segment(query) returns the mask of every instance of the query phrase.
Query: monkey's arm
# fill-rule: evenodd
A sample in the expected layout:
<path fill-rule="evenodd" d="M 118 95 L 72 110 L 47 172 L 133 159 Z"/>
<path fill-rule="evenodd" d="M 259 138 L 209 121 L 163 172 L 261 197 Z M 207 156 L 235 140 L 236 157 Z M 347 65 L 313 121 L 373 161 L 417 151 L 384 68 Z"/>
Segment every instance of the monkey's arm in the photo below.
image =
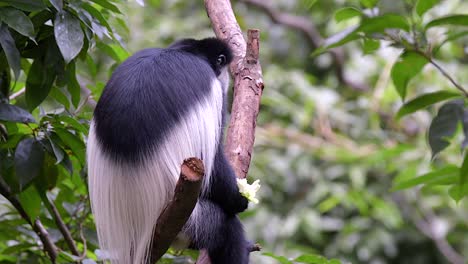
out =
<path fill-rule="evenodd" d="M 209 193 L 209 199 L 217 203 L 227 214 L 232 215 L 242 212 L 248 207 L 248 200 L 239 193 L 235 174 L 224 154 L 223 146 L 220 144 L 215 158 L 213 174 L 212 175 Z"/>

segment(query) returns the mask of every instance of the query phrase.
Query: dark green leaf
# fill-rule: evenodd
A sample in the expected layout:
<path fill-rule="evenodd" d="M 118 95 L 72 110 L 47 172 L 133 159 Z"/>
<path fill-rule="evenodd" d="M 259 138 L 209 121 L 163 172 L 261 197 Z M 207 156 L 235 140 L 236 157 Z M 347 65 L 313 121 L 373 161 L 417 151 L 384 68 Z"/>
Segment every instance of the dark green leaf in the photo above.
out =
<path fill-rule="evenodd" d="M 43 2 L 42 0 L 0 0 L 0 3 L 4 3 L 12 6 L 25 11 L 30 11 L 30 12 L 34 11 L 38 11 L 46 8 L 47 7 Z"/>
<path fill-rule="evenodd" d="M 107 9 L 116 13 L 120 13 L 120 11 L 117 6 L 116 6 L 110 2 L 106 0 L 90 0 L 93 2 Z"/>
<path fill-rule="evenodd" d="M 67 65 L 66 73 L 67 79 L 67 86 L 69 93 L 70 93 L 72 102 L 75 107 L 78 107 L 80 101 L 81 89 L 77 79 L 75 67 L 75 63 L 71 63 Z"/>
<path fill-rule="evenodd" d="M 431 148 L 433 157 L 448 146 L 450 143 L 448 139 L 452 137 L 456 131 L 458 123 L 462 119 L 463 113 L 463 100 L 456 100 L 447 103 L 442 106 L 439 110 L 437 115 L 432 121 L 429 129 L 428 136 L 429 143 Z"/>
<path fill-rule="evenodd" d="M 391 76 L 394 84 L 401 98 L 404 100 L 406 96 L 407 86 L 410 80 L 419 73 L 428 61 L 427 59 L 418 53 L 410 51 L 404 51 L 400 56 L 398 61 L 394 65 L 391 71 Z"/>
<path fill-rule="evenodd" d="M 367 8 L 371 8 L 375 6 L 378 2 L 378 0 L 360 0 L 360 3 Z"/>
<path fill-rule="evenodd" d="M 21 190 L 31 182 L 35 178 L 38 176 L 41 170 L 44 159 L 44 151 L 37 141 L 33 138 L 26 138 L 21 141 L 18 145 L 15 152 L 15 168 L 20 190 Z"/>
<path fill-rule="evenodd" d="M 417 177 L 401 181 L 396 183 L 392 189 L 393 191 L 406 189 L 422 184 L 435 184 L 433 185 L 442 184 L 452 184 L 457 181 L 459 174 L 459 168 L 453 165 L 449 165 L 440 169 L 421 175 Z"/>
<path fill-rule="evenodd" d="M 56 163 L 54 164 L 59 164 L 64 158 L 64 152 L 59 146 L 55 144 L 51 138 L 48 138 L 50 144 L 56 159 Z"/>
<path fill-rule="evenodd" d="M 468 26 L 468 15 L 452 15 L 444 17 L 443 17 L 436 19 L 433 20 L 428 23 L 425 28 L 428 29 L 432 27 L 444 25 L 451 25 Z"/>
<path fill-rule="evenodd" d="M 0 24 L 0 45 L 4 51 L 6 55 L 8 63 L 10 67 L 13 71 L 15 75 L 15 79 L 17 80 L 19 76 L 21 67 L 20 58 L 20 54 L 18 50 L 15 45 L 15 42 L 9 31 L 7 26 L 5 24 L 1 23 Z"/>
<path fill-rule="evenodd" d="M 455 97 L 460 96 L 460 94 L 455 92 L 447 91 L 438 91 L 436 92 L 430 93 L 417 97 L 406 103 L 401 107 L 396 115 L 397 120 L 398 119 L 404 116 L 412 113 L 429 106 L 442 101 Z"/>
<path fill-rule="evenodd" d="M 29 220 L 34 221 L 35 218 L 40 215 L 41 205 L 41 199 L 39 195 L 39 194 L 34 186 L 30 186 L 19 194 L 19 199 L 23 208 L 24 208 L 30 218 Z"/>
<path fill-rule="evenodd" d="M 0 104 L 0 120 L 5 121 L 17 122 L 24 123 L 35 123 L 36 121 L 32 115 L 27 111 L 17 106 L 9 104 L 1 103 Z"/>
<path fill-rule="evenodd" d="M 366 38 L 363 41 L 363 50 L 364 54 L 370 54 L 374 52 L 380 48 L 380 42 L 381 41 L 372 39 Z"/>
<path fill-rule="evenodd" d="M 58 177 L 58 167 L 56 166 L 55 159 L 50 154 L 45 155 L 45 160 L 40 173 L 38 177 L 34 180 L 34 184 L 39 192 L 44 202 L 48 202 L 46 194 L 47 191 L 50 190 L 56 186 Z"/>
<path fill-rule="evenodd" d="M 56 11 L 62 11 L 63 9 L 63 0 L 49 0 L 49 1 L 55 8 L 56 9 L 58 10 Z"/>
<path fill-rule="evenodd" d="M 440 0 L 418 0 L 417 4 L 416 5 L 416 11 L 419 16 L 421 16 L 427 11 L 440 2 Z"/>
<path fill-rule="evenodd" d="M 10 71 L 8 66 L 6 66 L 4 70 L 0 70 L 0 99 L 3 98 L 1 97 L 8 98 L 10 93 L 10 89 L 11 77 Z"/>
<path fill-rule="evenodd" d="M 35 36 L 34 31 L 34 27 L 29 17 L 25 15 L 25 13 L 17 9 L 10 7 L 0 8 L 0 20 L 7 24 L 11 28 L 21 34 L 30 38 L 30 39 L 34 39 Z"/>
<path fill-rule="evenodd" d="M 112 29 L 106 19 L 101 13 L 101 12 L 89 4 L 86 3 L 82 3 L 81 5 L 85 11 L 89 13 L 90 15 L 98 20 L 100 24 L 104 26 L 112 33 Z M 84 12 L 83 11 L 79 9 L 80 12 Z M 94 31 L 94 28 L 93 29 Z"/>
<path fill-rule="evenodd" d="M 65 11 L 63 12 L 58 12 L 55 19 L 54 26 L 54 34 L 59 48 L 66 62 L 67 63 L 77 56 L 83 46 L 84 42 L 84 35 L 80 25 L 80 21 L 71 14 Z"/>
<path fill-rule="evenodd" d="M 362 14 L 360 10 L 356 8 L 350 7 L 344 7 L 346 8 L 339 9 L 335 14 L 335 18 L 336 22 L 340 22 L 354 17 L 361 16 Z"/>
<path fill-rule="evenodd" d="M 73 153 L 80 162 L 81 164 L 85 164 L 85 145 L 84 143 L 78 136 L 71 133 L 68 130 L 60 128 L 56 128 L 55 130 L 57 135 L 61 139 L 63 143 L 71 149 Z"/>
<path fill-rule="evenodd" d="M 54 71 L 49 70 L 50 65 L 45 65 L 42 60 L 38 58 L 39 59 L 35 59 L 29 71 L 26 82 L 26 94 L 25 94 L 29 109 L 33 109 L 37 107 L 48 95 L 56 76 Z"/>

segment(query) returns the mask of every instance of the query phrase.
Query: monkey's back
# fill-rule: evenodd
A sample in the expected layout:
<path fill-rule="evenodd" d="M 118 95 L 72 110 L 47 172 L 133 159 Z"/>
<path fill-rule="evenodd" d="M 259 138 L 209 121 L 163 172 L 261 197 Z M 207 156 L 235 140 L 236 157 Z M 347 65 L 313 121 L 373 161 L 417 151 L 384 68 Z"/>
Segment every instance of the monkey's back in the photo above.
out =
<path fill-rule="evenodd" d="M 115 71 L 106 86 L 96 107 L 93 120 L 98 141 L 110 158 L 125 162 L 138 162 L 149 154 L 153 148 L 159 145 L 173 127 L 198 104 L 204 101 L 210 94 L 213 80 L 217 78 L 207 62 L 200 58 L 187 52 L 174 49 L 158 49 L 154 48 L 140 51 L 123 62 Z"/>

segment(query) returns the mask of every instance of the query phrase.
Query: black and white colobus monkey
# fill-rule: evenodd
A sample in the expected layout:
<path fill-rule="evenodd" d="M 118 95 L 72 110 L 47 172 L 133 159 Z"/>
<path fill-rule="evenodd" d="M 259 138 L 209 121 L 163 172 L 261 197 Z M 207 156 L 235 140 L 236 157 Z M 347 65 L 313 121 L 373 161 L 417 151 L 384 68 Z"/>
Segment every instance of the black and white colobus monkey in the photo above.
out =
<path fill-rule="evenodd" d="M 177 42 L 165 49 L 152 48 L 143 50 L 130 57 L 117 68 L 108 82 L 96 107 L 89 135 L 87 152 L 90 196 L 101 248 L 109 253 L 112 264 L 146 264 L 148 251 L 154 227 L 160 213 L 171 198 L 180 173 L 180 167 L 184 159 L 195 156 L 203 160 L 206 173 L 198 203 L 182 232 L 190 239 L 192 248 L 207 249 L 213 264 L 248 264 L 250 243 L 245 239 L 243 228 L 236 214 L 245 210 L 249 202 L 239 193 L 234 173 L 223 153 L 223 127 L 225 122 L 226 96 L 229 81 L 228 66 L 232 59 L 231 51 L 225 43 L 215 38 L 208 38 L 203 40 L 185 39 Z"/>

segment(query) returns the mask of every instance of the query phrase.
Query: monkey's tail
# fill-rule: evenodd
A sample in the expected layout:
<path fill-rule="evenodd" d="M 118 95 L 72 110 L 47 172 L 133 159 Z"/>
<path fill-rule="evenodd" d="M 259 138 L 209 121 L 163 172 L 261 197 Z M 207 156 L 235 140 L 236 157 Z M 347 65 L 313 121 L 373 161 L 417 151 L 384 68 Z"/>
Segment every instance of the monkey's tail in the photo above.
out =
<path fill-rule="evenodd" d="M 93 125 L 91 125 L 87 148 L 89 187 L 91 205 L 96 225 L 99 242 L 106 259 L 110 259 L 112 264 L 140 264 L 147 263 L 148 252 L 151 242 L 154 227 L 159 215 L 170 198 L 177 180 L 177 171 L 169 172 L 167 166 L 163 167 L 161 162 L 148 161 L 139 165 L 119 164 L 105 156 L 96 137 Z"/>

